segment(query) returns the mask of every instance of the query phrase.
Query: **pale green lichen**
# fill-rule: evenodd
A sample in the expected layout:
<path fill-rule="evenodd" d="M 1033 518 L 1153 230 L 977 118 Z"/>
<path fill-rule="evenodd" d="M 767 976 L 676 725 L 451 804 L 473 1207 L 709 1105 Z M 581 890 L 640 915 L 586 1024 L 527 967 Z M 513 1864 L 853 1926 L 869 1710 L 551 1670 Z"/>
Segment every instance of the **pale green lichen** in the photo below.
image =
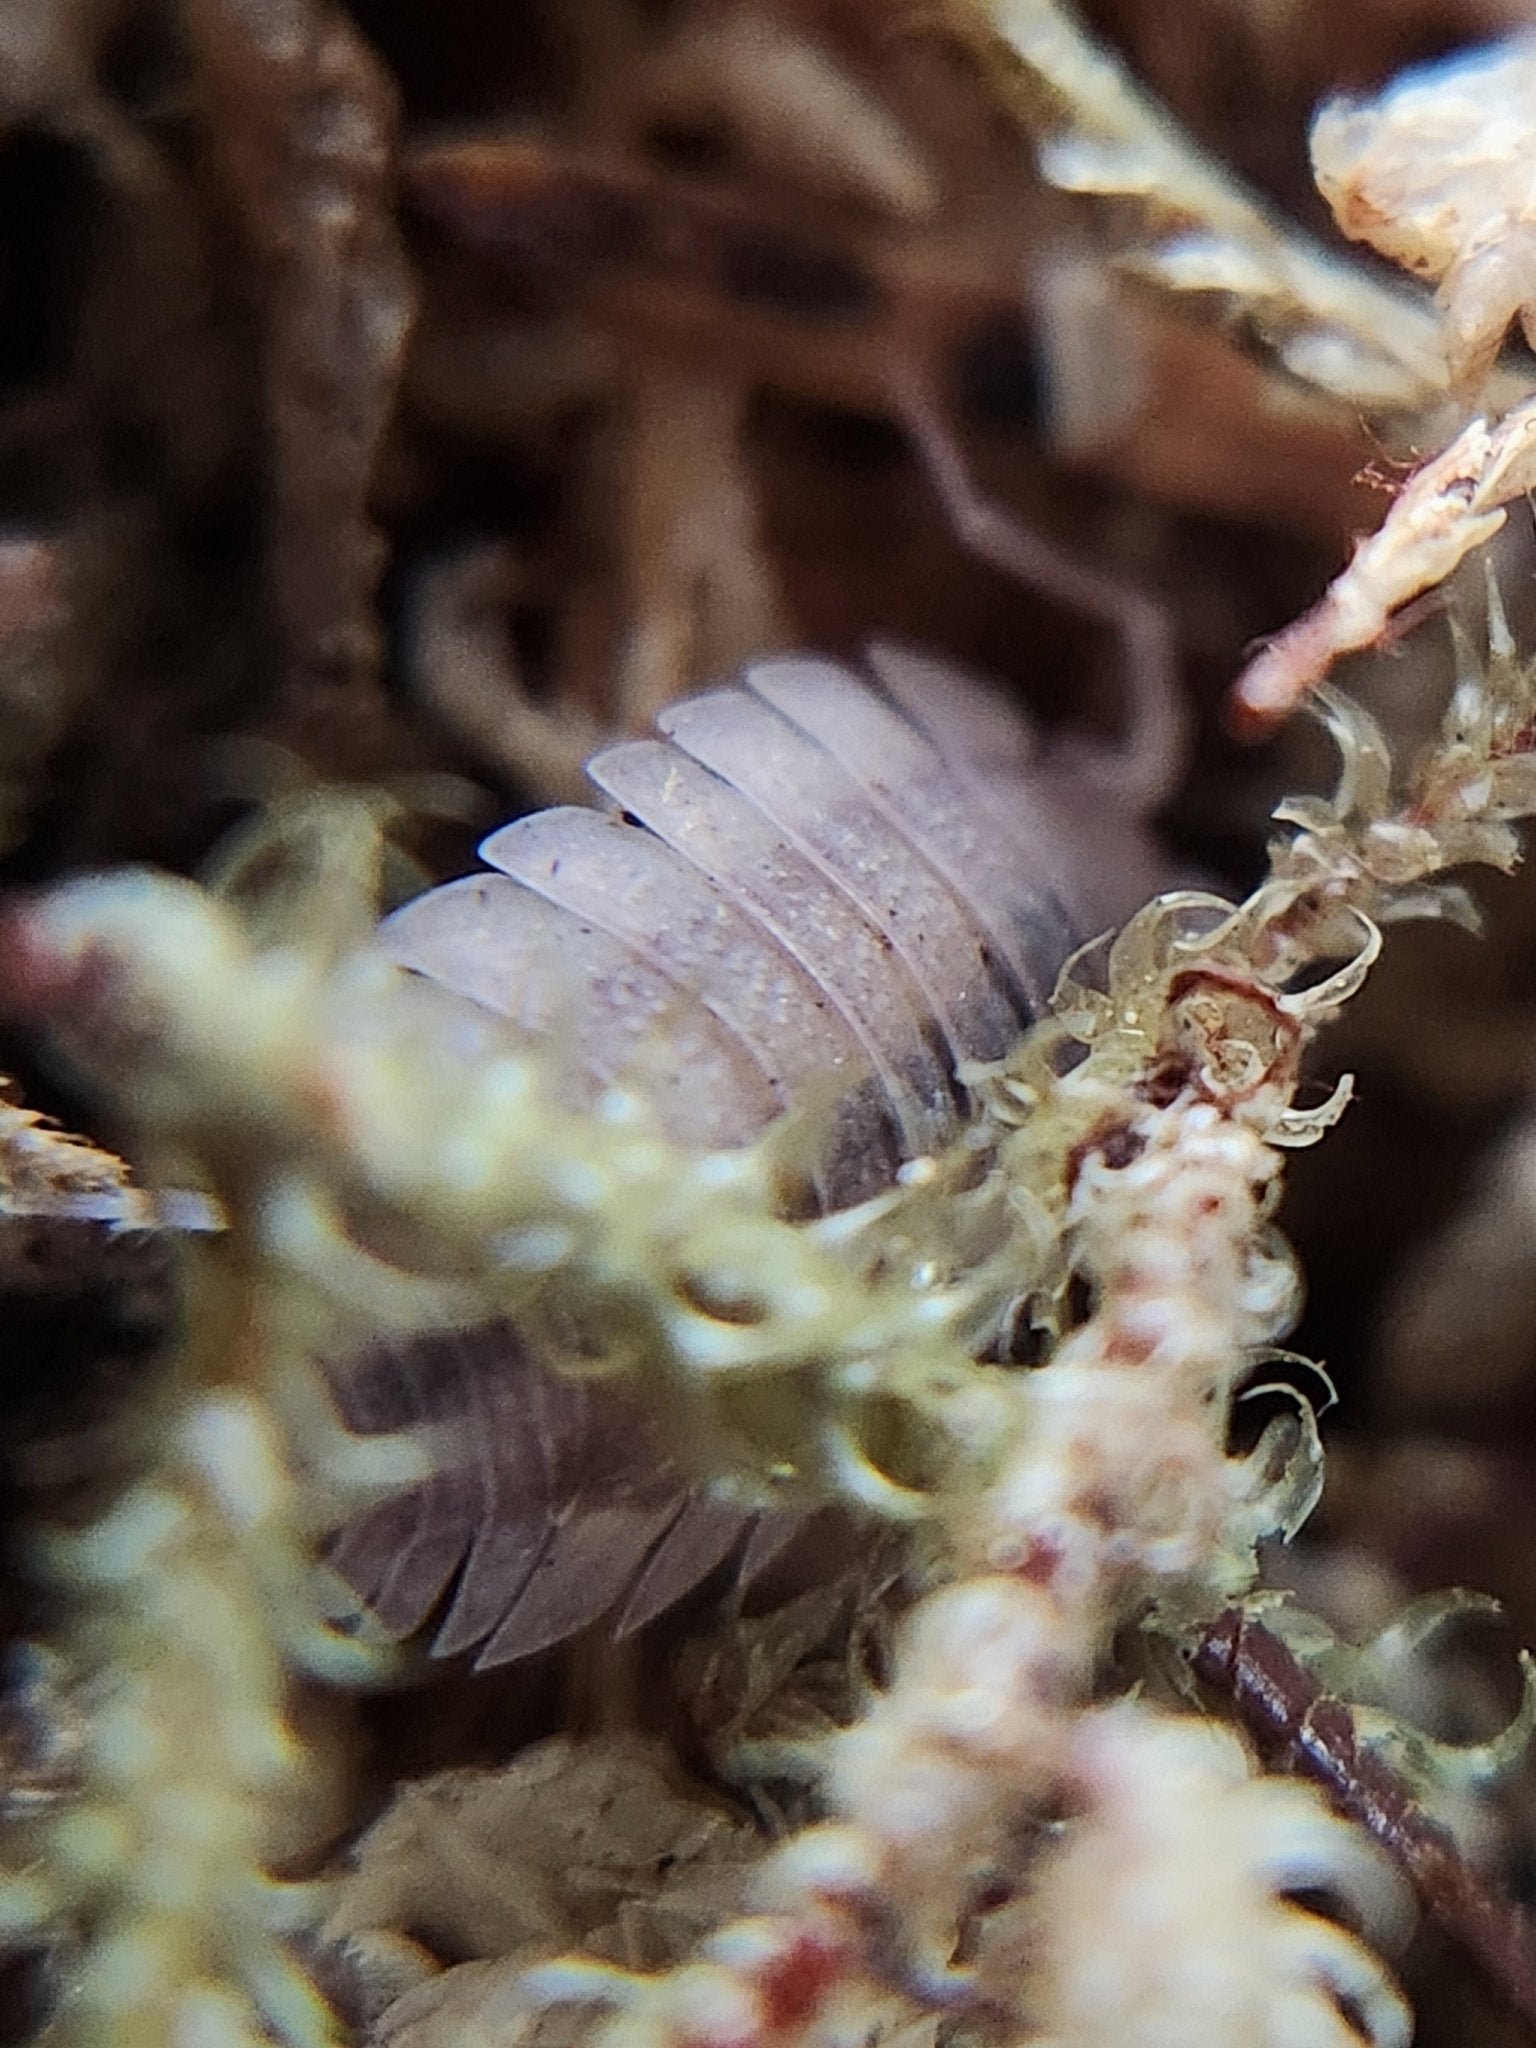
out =
<path fill-rule="evenodd" d="M 1318 1496 L 1321 1451 L 1307 1410 L 1233 1457 L 1230 1411 L 1295 1317 L 1299 1275 L 1273 1223 L 1286 1147 L 1319 1139 L 1347 1106 L 1348 1082 L 1303 1108 L 1303 1063 L 1319 1030 L 1356 994 L 1393 919 L 1472 914 L 1450 868 L 1515 860 L 1514 822 L 1536 808 L 1536 681 L 1495 614 L 1488 661 L 1465 656 L 1441 740 L 1405 773 L 1363 711 L 1323 698 L 1345 767 L 1332 799 L 1292 799 L 1263 884 L 1241 905 L 1195 891 L 1164 897 L 1068 965 L 1047 1018 L 978 1088 L 982 1109 L 950 1156 L 914 1162 L 879 1200 L 811 1224 L 787 1221 L 780 1195 L 806 1135 L 790 1124 L 740 1152 L 701 1156 L 666 1140 L 637 1080 L 582 1117 L 558 1108 L 541 1059 L 495 1019 L 403 975 L 369 946 L 381 860 L 377 807 L 314 791 L 287 799 L 228 852 L 208 889 L 141 873 L 75 882 L 14 919 L 17 988 L 128 1128 L 149 1188 L 197 1189 L 224 1231 L 196 1254 L 187 1342 L 129 1416 L 134 1477 L 96 1522 L 42 1544 L 39 1565 L 68 1611 L 56 1654 L 80 1729 L 67 1758 L 72 1790 L 16 1817 L 0 1913 L 11 1939 L 48 1934 L 64 1953 L 53 2038 L 69 2048 L 317 2048 L 334 2026 L 283 1937 L 323 1917 L 312 1893 L 276 1881 L 281 1819 L 324 1764 L 296 1735 L 294 1683 L 376 1669 L 362 1645 L 328 1625 L 318 1541 L 346 1513 L 420 1471 L 412 1445 L 346 1435 L 316 1364 L 337 1342 L 514 1313 L 556 1363 L 635 1380 L 678 1447 L 721 1486 L 766 1501 L 844 1501 L 928 1525 L 933 1582 L 898 1634 L 890 1687 L 814 1748 L 831 1819 L 762 1860 L 752 1917 L 717 1930 L 696 1965 L 656 1977 L 591 1961 L 552 1966 L 475 2017 L 500 2038 L 553 2001 L 608 2003 L 611 2048 L 711 2048 L 879 2032 L 893 2007 L 923 2017 L 974 1992 L 1065 2042 L 1120 2045 L 1157 2020 L 1160 2040 L 1400 2042 L 1403 2010 L 1370 1949 L 1281 1894 L 1334 1878 L 1386 1940 L 1394 1889 L 1362 1844 L 1299 1788 L 1254 1787 L 1238 1750 L 1134 1705 L 1089 1705 L 1115 1630 L 1152 1612 L 1174 1632 L 1251 1589 L 1259 1541 L 1295 1532 Z M 1445 393 L 1444 330 L 1433 311 L 1300 243 L 1195 150 L 1054 0 L 957 0 L 943 19 L 980 57 L 999 104 L 1030 134 L 1045 181 L 1123 224 L 1122 272 L 1247 321 L 1293 377 L 1354 403 L 1433 416 Z M 1468 428 L 1424 474 L 1279 665 L 1290 697 L 1490 535 L 1525 476 L 1533 413 Z M 952 1960 L 979 1869 L 1036 1876 L 1027 1944 L 982 1946 L 972 1980 Z M 138 1216 L 149 1196 L 7 1110 L 11 1182 L 39 1163 Z M 1507 1763 L 1532 1721 L 1527 1698 L 1508 1735 L 1461 1757 L 1397 1744 L 1424 1785 L 1464 1792 Z M 1041 1368 L 1019 1375 L 977 1360 L 1016 1315 L 1040 1333 Z M 1040 1816 L 1078 1798 L 1085 1819 L 1031 1872 Z M 1288 1640 L 1349 1686 L 1333 1646 L 1292 1628 Z M 589 1343 L 563 1349 L 558 1332 L 574 1307 Z M 1110 1888 L 1119 1914 L 1110 1943 L 1096 1917 Z M 1148 1999 L 1152 1980 L 1202 1996 Z"/>
<path fill-rule="evenodd" d="M 309 1376 L 315 1350 L 343 1331 L 427 1326 L 496 1308 L 534 1316 L 556 1291 L 611 1337 L 604 1368 L 647 1380 L 661 1418 L 707 1469 L 768 1497 L 845 1498 L 934 1521 L 960 1574 L 1046 1571 L 1057 1639 L 1088 1659 L 1118 1615 L 1154 1594 L 1177 1610 L 1249 1584 L 1256 1540 L 1297 1525 L 1317 1493 L 1316 1438 L 1304 1425 L 1286 1462 L 1273 1437 L 1245 1464 L 1226 1457 L 1225 1416 L 1240 1382 L 1294 1314 L 1295 1271 L 1271 1224 L 1282 1147 L 1320 1137 L 1348 1097 L 1297 1107 L 1302 1052 L 1365 978 L 1384 918 L 1459 910 L 1438 878 L 1452 860 L 1508 861 L 1510 819 L 1529 803 L 1530 675 L 1505 653 L 1458 685 L 1442 739 L 1396 790 L 1380 735 L 1360 713 L 1329 700 L 1346 767 L 1334 799 L 1294 803 L 1268 879 L 1244 905 L 1193 892 L 1161 899 L 1064 973 L 1051 1015 L 983 1085 L 986 1113 L 954 1157 L 925 1164 L 866 1207 L 807 1226 L 776 1214 L 781 1132 L 740 1153 L 693 1156 L 664 1141 L 638 1094 L 612 1091 L 593 1118 L 551 1108 L 537 1059 L 502 1028 L 360 947 L 375 840 L 362 814 L 309 797 L 228 869 L 224 895 L 139 874 L 59 890 L 29 915 L 27 940 L 62 989 L 55 1026 L 84 1068 L 132 1111 L 152 1170 L 194 1182 L 224 1207 L 222 1344 L 205 1333 L 161 1425 L 151 1473 L 100 1526 L 57 1554 L 82 1618 L 73 1658 L 102 1685 L 78 1805 L 40 1824 L 35 1871 L 11 1891 L 11 1913 L 73 1913 L 84 1935 L 70 2020 L 83 2041 L 163 2040 L 175 2011 L 217 2013 L 227 2039 L 274 2024 L 296 2041 L 322 2037 L 323 2017 L 275 1946 L 287 1906 L 261 1874 L 264 1800 L 299 1763 L 283 1719 L 287 1673 L 356 1653 L 319 1629 L 306 1555 L 325 1516 L 391 1476 L 360 1461 Z M 866 1726 L 883 1764 L 833 1774 L 834 1801 L 878 1838 L 880 1802 L 916 1735 L 901 1701 L 922 1699 L 956 1646 L 942 1630 Z M 977 1341 L 1021 1295 L 1053 1346 L 1044 1370 L 1020 1378 L 973 1361 Z M 1096 1531 L 1072 1502 L 1112 1473 L 1117 1522 Z M 985 1793 L 1002 1818 L 1058 1754 L 1053 1735 L 1006 1799 Z M 1089 1322 L 1068 1331 L 1061 1304 L 1074 1275 L 1095 1290 Z M 945 1892 L 931 1860 L 920 1863 L 929 1908 Z"/>
<path fill-rule="evenodd" d="M 318 1910 L 268 1876 L 276 1819 L 315 1762 L 295 1737 L 290 1689 L 299 1673 L 344 1681 L 369 1653 L 327 1626 L 320 1537 L 360 1504 L 420 1469 L 413 1447 L 348 1437 L 329 1404 L 317 1359 L 343 1341 L 514 1314 L 571 1371 L 601 1370 L 642 1384 L 659 1423 L 699 1470 L 740 1495 L 777 1502 L 847 1501 L 929 1527 L 934 1582 L 895 1647 L 894 1677 L 855 1727 L 820 1744 L 823 1788 L 833 1818 L 764 1862 L 753 1919 L 721 1930 L 702 1960 L 655 1980 L 588 1964 L 553 1967 L 498 2004 L 509 2027 L 551 1999 L 616 2005 L 613 2044 L 724 2046 L 959 1995 L 949 1969 L 979 1862 L 1008 1856 L 1041 1808 L 1107 1769 L 1094 1836 L 1056 1858 L 1054 1883 L 1101 1854 L 1119 1879 L 1140 1767 L 1115 1778 L 1118 1750 L 1172 1756 L 1183 1737 L 1139 1711 L 1113 1725 L 1085 1714 L 1096 1670 L 1120 1624 L 1152 1610 L 1166 1627 L 1252 1587 L 1257 1544 L 1295 1531 L 1316 1501 L 1322 1460 L 1310 1412 L 1273 1425 L 1246 1459 L 1227 1446 L 1232 1405 L 1293 1321 L 1300 1290 L 1294 1261 L 1273 1225 L 1285 1147 L 1314 1142 L 1349 1100 L 1343 1079 L 1319 1105 L 1301 1106 L 1305 1056 L 1370 969 L 1383 925 L 1408 916 L 1472 917 L 1448 870 L 1516 858 L 1515 821 L 1536 809 L 1536 671 L 1517 658 L 1496 607 L 1482 661 L 1467 652 L 1439 740 L 1406 769 L 1345 699 L 1322 700 L 1344 761 L 1332 798 L 1292 799 L 1262 885 L 1243 904 L 1198 891 L 1165 896 L 1067 965 L 1048 1015 L 997 1070 L 969 1076 L 981 1107 L 947 1157 L 918 1161 L 864 1206 L 811 1223 L 790 1222 L 781 1199 L 819 1109 L 735 1152 L 701 1156 L 666 1139 L 637 1083 L 609 1089 L 590 1116 L 560 1108 L 535 1051 L 498 1019 L 404 974 L 369 945 L 382 857 L 378 807 L 312 790 L 287 797 L 229 850 L 207 888 L 141 873 L 83 880 L 53 892 L 14 921 L 18 989 L 133 1133 L 148 1185 L 198 1190 L 225 1230 L 198 1252 L 189 1341 L 134 1419 L 138 1477 L 95 1525 L 48 1545 L 45 1560 L 74 1617 L 59 1646 L 72 1696 L 84 1704 L 76 1795 L 29 1814 L 0 1895 L 14 1937 L 46 1927 L 70 1946 L 55 2037 L 80 2048 L 326 2040 L 332 2024 L 283 1935 Z M 1401 2013 L 1380 1966 L 1258 1884 L 1273 1822 L 1369 1898 L 1378 1880 L 1302 1794 L 1281 1809 L 1220 1763 L 1211 1813 L 1238 1817 L 1230 1868 L 1241 1872 L 1252 1953 L 1274 1962 L 1249 2035 L 1288 2042 L 1285 2011 L 1312 2024 L 1335 1993 L 1369 2014 L 1379 2042 L 1401 2038 Z M 1209 281 L 1209 262 L 1263 247 L 1271 267 L 1248 294 L 1301 370 L 1308 340 L 1337 315 L 1363 374 L 1436 383 L 1423 322 L 1395 302 L 1383 330 L 1367 338 L 1359 294 L 1335 304 L 1328 271 L 1267 240 L 1268 227 L 1190 159 L 1157 219 L 1164 282 Z M 1141 195 L 1171 145 L 1119 74 L 1078 43 L 1052 7 L 1000 9 L 1057 183 Z M 1064 1931 L 988 1990 L 994 2001 L 1103 2039 Z M 1463 436 L 1450 452 L 1454 488 L 1412 530 L 1458 560 L 1478 536 L 1465 517 L 1509 436 Z M 1026 1317 L 1040 1336 L 1042 1367 L 1027 1375 L 978 1361 L 1001 1329 Z M 791 2028 L 774 2019 L 785 1970 L 816 1971 Z M 1382 618 L 1412 582 L 1384 531 Z M 1420 1743 L 1410 1760 L 1451 1785 L 1457 1765 Z M 1462 1771 L 1503 1762 L 1530 1719 Z"/>
<path fill-rule="evenodd" d="M 1218 160 L 1203 152 L 1111 53 L 1093 41 L 1063 0 L 953 0 L 942 16 L 947 29 L 974 49 L 999 101 L 1035 141 L 1038 167 L 1048 183 L 1098 208 L 1100 233 L 1113 242 L 1115 216 L 1124 223 L 1119 264 L 1133 276 L 1253 329 L 1292 376 L 1365 409 L 1431 410 L 1445 393 L 1446 371 L 1441 324 L 1432 308 L 1403 289 L 1377 281 L 1288 226 Z"/>
<path fill-rule="evenodd" d="M 78 1616 L 60 1647 L 86 1707 L 83 1740 L 71 1764 L 81 1787 L 77 1798 L 16 1830 L 8 1850 L 16 1873 L 0 1886 L 0 1913 L 11 1936 L 49 1925 L 67 1930 L 67 1988 L 49 2038 L 86 2048 L 160 2048 L 173 2040 L 253 2043 L 277 2037 L 304 2048 L 331 2038 L 327 2010 L 282 1944 L 299 1915 L 295 1899 L 263 1871 L 272 1848 L 271 1816 L 315 1768 L 288 1727 L 285 1704 L 292 1671 L 312 1661 L 317 1635 L 293 1478 L 271 1416 L 251 1396 L 231 1393 L 180 1404 L 159 1416 L 157 1470 L 87 1530 L 51 1541 L 45 1562 Z M 329 1653 L 318 1660 L 333 1678 L 345 1668 Z"/>

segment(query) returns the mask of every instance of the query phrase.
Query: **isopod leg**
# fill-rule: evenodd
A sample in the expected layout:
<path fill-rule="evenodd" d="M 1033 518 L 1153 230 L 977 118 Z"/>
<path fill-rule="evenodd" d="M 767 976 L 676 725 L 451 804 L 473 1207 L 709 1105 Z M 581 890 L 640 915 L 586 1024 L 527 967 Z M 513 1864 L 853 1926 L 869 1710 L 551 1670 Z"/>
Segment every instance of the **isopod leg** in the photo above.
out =
<path fill-rule="evenodd" d="M 1070 557 L 1001 504 L 982 495 L 956 441 L 928 391 L 914 380 L 904 380 L 897 391 L 902 419 L 931 478 L 956 535 L 971 552 L 1031 590 L 1111 627 L 1121 643 L 1126 691 L 1126 731 L 1120 746 L 1095 760 L 1094 779 L 1145 816 L 1153 812 L 1171 791 L 1184 761 L 1187 718 L 1179 684 L 1173 627 L 1167 609 L 1148 593 Z"/>

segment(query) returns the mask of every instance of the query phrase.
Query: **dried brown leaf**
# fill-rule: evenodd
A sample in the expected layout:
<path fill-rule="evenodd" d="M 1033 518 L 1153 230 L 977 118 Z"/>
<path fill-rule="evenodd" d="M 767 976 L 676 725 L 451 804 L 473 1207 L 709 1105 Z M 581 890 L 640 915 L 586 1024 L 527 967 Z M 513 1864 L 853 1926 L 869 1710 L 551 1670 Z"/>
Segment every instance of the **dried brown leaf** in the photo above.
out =
<path fill-rule="evenodd" d="M 452 1771 L 403 1787 L 354 1849 L 323 1934 L 328 1942 L 379 1929 L 409 1935 L 440 1956 L 455 1959 L 512 1957 L 563 1944 L 638 1968 L 662 1965 L 737 1906 L 762 1844 L 750 1824 L 681 1781 L 663 1746 L 623 1736 L 581 1742 L 563 1737 L 538 1745 L 502 1769 Z"/>
<path fill-rule="evenodd" d="M 663 1752 L 632 1737 L 580 1744 L 562 1739 L 539 1745 L 505 1770 L 452 1772 L 405 1789 L 361 1843 L 324 1937 L 336 1947 L 357 1944 L 362 1930 L 407 1928 L 430 1946 L 468 1959 L 407 1991 L 379 2015 L 365 2036 L 373 2048 L 462 2048 L 466 2042 L 536 2040 L 542 2048 L 562 2048 L 586 2036 L 590 2022 L 576 2011 L 521 2012 L 514 1993 L 521 1969 L 558 1943 L 631 1970 L 667 1969 L 741 1905 L 764 1842 L 752 1826 L 681 1783 Z M 868 2004 L 871 2048 L 932 2048 L 937 2022 L 878 1995 Z M 366 1960 L 382 1975 L 398 1974 L 402 1958 L 398 1936 L 381 1945 L 370 1932 Z"/>

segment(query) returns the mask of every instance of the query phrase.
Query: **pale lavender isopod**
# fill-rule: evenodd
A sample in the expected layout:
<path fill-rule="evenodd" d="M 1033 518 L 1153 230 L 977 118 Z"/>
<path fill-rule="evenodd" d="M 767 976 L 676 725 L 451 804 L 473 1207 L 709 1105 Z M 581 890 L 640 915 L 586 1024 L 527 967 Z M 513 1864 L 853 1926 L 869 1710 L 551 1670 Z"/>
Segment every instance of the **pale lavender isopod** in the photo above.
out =
<path fill-rule="evenodd" d="M 1156 888 L 1163 868 L 1141 816 L 1128 811 L 1123 756 L 1095 757 L 1079 742 L 1055 758 L 992 690 L 956 667 L 904 650 L 877 646 L 858 668 L 800 655 L 754 663 L 735 684 L 670 706 L 658 737 L 608 746 L 589 763 L 589 776 L 612 809 L 547 809 L 500 828 L 480 849 L 490 869 L 433 889 L 385 920 L 379 942 L 397 962 L 560 1048 L 558 1071 L 569 1101 L 592 1104 L 615 1081 L 645 1087 L 672 1136 L 703 1147 L 743 1144 L 812 1089 L 838 1105 L 813 1174 L 812 1205 L 840 1209 L 887 1187 L 901 1164 L 953 1139 L 967 1111 L 963 1065 L 1000 1058 L 1040 1008 L 1071 948 L 1124 917 Z M 761 1573 L 793 1532 L 792 1517 L 742 1512 L 693 1487 L 626 1396 L 549 1372 L 508 1324 L 377 1346 L 337 1371 L 338 1394 L 352 1427 L 365 1432 L 430 1424 L 460 1447 L 425 1483 L 363 1516 L 336 1539 L 331 1560 L 390 1633 L 406 1636 L 439 1614 L 434 1653 L 475 1651 L 482 1667 L 523 1657 L 603 1620 L 621 1635 L 653 1619 L 731 1559 L 743 1582 Z"/>

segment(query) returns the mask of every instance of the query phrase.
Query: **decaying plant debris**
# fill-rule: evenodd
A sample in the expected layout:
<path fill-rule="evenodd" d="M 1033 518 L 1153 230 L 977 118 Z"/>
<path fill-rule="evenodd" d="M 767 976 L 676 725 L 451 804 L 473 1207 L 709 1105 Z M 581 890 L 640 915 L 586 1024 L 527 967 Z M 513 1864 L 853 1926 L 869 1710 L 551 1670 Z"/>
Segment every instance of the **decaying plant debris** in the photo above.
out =
<path fill-rule="evenodd" d="M 1476 896 L 1468 870 L 1513 871 L 1536 794 L 1531 235 L 1530 19 L 1518 4 L 1247 8 L 1232 0 L 958 0 L 915 16 L 868 0 L 408 7 L 323 0 L 42 0 L 0 21 L 0 1059 L 0 1303 L 5 1318 L 9 1661 L 0 1713 L 0 1909 L 9 2036 L 113 2048 L 257 2042 L 719 2048 L 1406 2042 L 1536 2025 L 1532 1664 L 1475 1639 L 1500 1597 L 1532 1641 L 1529 884 Z M 1317 1415 L 1339 1397 L 1327 1492 Z"/>

